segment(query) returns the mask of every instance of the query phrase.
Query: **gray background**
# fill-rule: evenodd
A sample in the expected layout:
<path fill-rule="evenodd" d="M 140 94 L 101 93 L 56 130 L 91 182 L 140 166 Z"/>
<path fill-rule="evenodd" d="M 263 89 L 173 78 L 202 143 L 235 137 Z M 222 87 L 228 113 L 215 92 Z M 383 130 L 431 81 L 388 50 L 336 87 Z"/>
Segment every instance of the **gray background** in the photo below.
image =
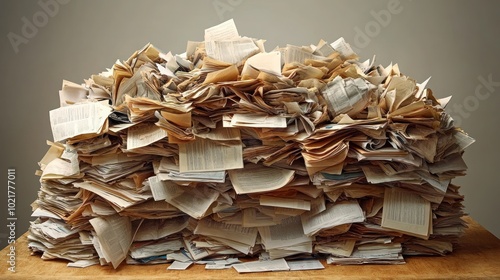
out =
<path fill-rule="evenodd" d="M 377 56 L 376 62 L 385 66 L 392 62 L 398 63 L 402 72 L 421 82 L 432 75 L 429 86 L 437 97 L 454 96 L 448 107 L 463 129 L 477 140 L 464 154 L 469 168 L 467 176 L 455 180 L 465 197 L 466 212 L 499 238 L 500 188 L 497 177 L 500 150 L 495 145 L 499 119 L 498 110 L 500 87 L 499 59 L 500 39 L 499 1 L 318 1 L 260 1 L 238 0 L 178 1 L 92 1 L 73 0 L 60 5 L 44 25 L 43 10 L 39 3 L 53 0 L 21 1 L 0 0 L 1 68 L 1 172 L 4 183 L 0 192 L 0 221 L 7 221 L 7 168 L 15 168 L 17 177 L 17 237 L 28 229 L 31 211 L 30 203 L 36 199 L 39 182 L 34 173 L 47 149 L 46 140 L 52 140 L 48 111 L 58 107 L 58 92 L 64 79 L 79 83 L 92 75 L 111 67 L 117 59 L 126 59 L 136 50 L 150 42 L 165 52 L 183 53 L 188 40 L 203 40 L 204 29 L 233 17 L 241 35 L 265 39 L 267 51 L 287 44 L 304 45 L 315 44 L 321 39 L 331 42 L 342 36 L 357 50 L 362 60 Z M 33 15 L 37 16 L 40 27 L 15 50 L 7 35 L 11 32 L 21 36 L 25 18 L 33 23 Z M 481 84 L 480 77 L 497 82 L 489 88 L 482 86 L 477 96 L 475 90 Z M 6 246 L 7 226 L 0 226 L 1 247 Z M 379 22 L 376 15 L 392 15 Z M 388 10 L 391 3 L 397 6 Z M 368 37 L 361 38 L 360 31 Z"/>

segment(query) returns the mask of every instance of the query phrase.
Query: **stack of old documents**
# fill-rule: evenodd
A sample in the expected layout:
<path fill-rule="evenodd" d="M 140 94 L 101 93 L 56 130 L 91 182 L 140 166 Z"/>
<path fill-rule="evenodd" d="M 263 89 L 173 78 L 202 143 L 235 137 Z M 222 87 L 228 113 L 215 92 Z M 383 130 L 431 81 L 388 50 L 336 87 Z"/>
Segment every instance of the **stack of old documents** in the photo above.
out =
<path fill-rule="evenodd" d="M 464 175 L 467 167 L 462 158 L 463 152 L 474 140 L 454 125 L 445 108 L 450 98 L 437 98 L 426 86 L 401 73 L 397 63 L 384 67 L 369 61 L 361 62 L 342 37 L 330 44 L 322 40 L 316 45 L 302 47 L 290 45 L 267 52 L 263 41 L 239 35 L 232 19 L 205 31 L 204 41 L 188 43 L 184 54 L 164 53 L 149 43 L 125 61 L 117 61 L 110 70 L 91 76 L 83 85 L 64 81 L 60 93 L 60 108 L 50 111 L 50 121 L 54 138 L 47 153 L 40 162 L 41 187 L 38 198 L 33 204 L 34 216 L 29 235 L 29 248 L 46 259 L 63 258 L 80 267 L 96 264 L 118 266 L 124 261 L 131 264 L 173 263 L 171 269 L 182 269 L 194 262 L 205 263 L 207 267 L 226 268 L 238 262 L 238 257 L 253 256 L 269 262 L 268 266 L 250 263 L 233 265 L 239 271 L 291 269 L 296 266 L 286 261 L 314 256 L 335 264 L 403 263 L 403 255 L 444 255 L 450 252 L 466 226 L 461 218 L 464 214 L 459 187 L 450 182 L 454 177 Z"/>

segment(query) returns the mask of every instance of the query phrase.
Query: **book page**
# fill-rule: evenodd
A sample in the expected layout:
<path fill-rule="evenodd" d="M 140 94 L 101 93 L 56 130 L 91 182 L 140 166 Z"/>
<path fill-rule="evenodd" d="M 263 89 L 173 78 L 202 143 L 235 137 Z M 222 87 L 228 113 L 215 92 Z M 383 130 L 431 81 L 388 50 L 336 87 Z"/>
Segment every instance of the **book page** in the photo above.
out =
<path fill-rule="evenodd" d="M 179 172 L 206 171 L 216 171 L 243 168 L 243 162 L 242 147 L 241 143 L 237 144 L 230 144 L 224 143 L 224 145 L 220 144 L 215 141 L 208 140 L 201 138 L 197 138 L 196 140 L 185 143 L 179 143 Z"/>
<path fill-rule="evenodd" d="M 467 170 L 467 166 L 460 153 L 455 153 L 448 156 L 440 161 L 428 164 L 429 170 L 432 174 L 438 174 L 447 172 L 452 171 L 463 171 Z"/>
<path fill-rule="evenodd" d="M 270 128 L 286 128 L 287 126 L 286 118 L 280 116 L 276 116 L 259 114 L 234 114 L 231 118 L 230 127 L 247 127 Z"/>
<path fill-rule="evenodd" d="M 161 116 L 162 116 L 168 121 L 183 128 L 187 128 L 191 127 L 192 121 L 192 119 L 191 112 L 181 113 L 174 113 L 166 111 L 161 111 Z"/>
<path fill-rule="evenodd" d="M 341 56 L 345 59 L 345 58 L 349 58 L 355 56 L 356 56 L 356 54 L 351 47 L 345 40 L 343 37 L 341 37 L 329 45 L 336 51 L 340 53 Z"/>
<path fill-rule="evenodd" d="M 165 200 L 168 196 L 168 193 L 167 188 L 169 184 L 174 184 L 176 183 L 165 181 L 161 181 L 159 176 L 157 175 L 158 176 L 153 176 L 148 178 L 148 182 L 150 187 L 151 192 L 155 201 Z"/>
<path fill-rule="evenodd" d="M 111 112 L 111 107 L 105 103 L 99 102 L 87 102 L 89 103 L 76 104 L 69 106 L 62 107 L 49 111 L 50 120 L 54 141 L 58 142 L 78 135 L 95 133 L 99 133 L 106 121 L 108 116 Z"/>
<path fill-rule="evenodd" d="M 321 253 L 335 255 L 333 256 L 347 257 L 351 256 L 352 253 L 354 249 L 356 242 L 355 240 L 341 240 L 343 241 L 330 242 L 323 244 L 317 244 L 314 249 Z"/>
<path fill-rule="evenodd" d="M 185 270 L 194 263 L 191 261 L 185 262 L 175 261 L 171 263 L 170 266 L 167 267 L 167 270 Z"/>
<path fill-rule="evenodd" d="M 148 199 L 152 196 L 149 194 L 141 194 L 137 193 L 133 190 L 118 189 L 109 185 L 101 183 L 92 182 L 88 181 L 89 182 L 82 182 L 74 183 L 74 186 L 80 188 L 85 189 L 100 196 L 110 202 L 114 206 L 123 209 L 139 203 Z"/>
<path fill-rule="evenodd" d="M 184 254 L 185 251 L 182 251 L 182 250 L 178 252 L 168 253 L 166 255 L 166 259 L 167 261 L 171 261 L 175 260 L 183 262 L 187 262 L 192 260 L 193 259 L 189 257 L 188 254 Z M 190 247 L 185 245 L 186 243 L 186 239 L 183 239 L 184 247 L 185 248 Z M 189 254 L 189 249 L 188 252 Z"/>
<path fill-rule="evenodd" d="M 164 219 L 144 220 L 137 232 L 134 238 L 134 241 L 138 241 L 155 240 L 177 233 L 186 228 L 189 222 L 188 216 L 183 216 L 170 219 Z"/>
<path fill-rule="evenodd" d="M 311 202 L 306 200 L 290 198 L 286 198 L 273 196 L 261 195 L 259 201 L 260 201 L 260 205 L 266 206 L 270 206 L 286 208 L 305 210 L 309 211 L 311 208 Z"/>
<path fill-rule="evenodd" d="M 67 238 L 76 233 L 78 233 L 79 229 L 70 229 L 72 228 L 61 220 L 50 219 L 38 224 L 34 224 L 34 228 L 42 234 L 49 237 L 54 240 Z"/>
<path fill-rule="evenodd" d="M 304 49 L 304 48 L 292 45 L 287 45 L 285 49 L 284 50 L 284 63 L 287 64 L 296 62 L 304 64 L 306 60 L 311 59 L 324 59 L 324 57 L 314 55 L 311 51 L 307 50 Z"/>
<path fill-rule="evenodd" d="M 89 89 L 88 89 L 84 86 L 65 80 L 63 80 L 62 88 L 59 92 L 60 103 L 60 107 L 62 107 L 74 104 L 87 99 L 89 94 Z"/>
<path fill-rule="evenodd" d="M 164 238 L 166 239 L 154 240 L 155 241 L 145 243 L 139 242 L 133 244 L 130 249 L 129 256 L 134 259 L 140 259 L 154 257 L 165 254 L 165 253 L 178 251 L 185 246 L 184 245 L 181 238 Z"/>
<path fill-rule="evenodd" d="M 290 271 L 308 270 L 312 270 L 323 269 L 325 268 L 321 262 L 317 259 L 313 259 L 315 260 L 305 260 L 287 261 L 288 266 L 290 267 Z"/>
<path fill-rule="evenodd" d="M 173 183 L 165 184 L 168 182 L 163 182 L 165 187 L 164 188 L 166 195 L 166 201 L 180 210 L 185 213 L 196 219 L 199 219 L 205 216 L 209 208 L 217 199 L 219 195 L 219 192 L 206 186 L 202 186 L 194 188 L 192 187 L 183 187 Z"/>
<path fill-rule="evenodd" d="M 236 81 L 238 77 L 239 73 L 238 68 L 234 64 L 230 66 L 223 69 L 211 72 L 208 73 L 204 82 L 204 84 L 214 84 L 220 82 L 232 81 Z"/>
<path fill-rule="evenodd" d="M 259 231 L 262 241 L 265 246 L 266 250 L 274 249 L 279 248 L 284 248 L 307 242 L 312 242 L 313 238 L 305 235 L 302 229 L 302 225 L 300 216 L 295 216 L 293 217 L 287 218 L 281 221 L 281 223 L 277 225 L 265 227 L 259 227 Z"/>
<path fill-rule="evenodd" d="M 137 124 L 133 123 L 121 123 L 119 124 L 115 124 L 109 127 L 109 131 L 111 131 L 115 133 L 117 133 L 123 130 L 128 129 L 128 128 L 133 126 Z"/>
<path fill-rule="evenodd" d="M 254 246 L 257 238 L 258 232 L 257 228 L 249 228 L 243 227 L 239 225 L 233 225 L 215 221 L 210 218 L 204 218 L 198 222 L 197 226 L 194 231 L 195 234 L 199 234 L 209 236 L 218 237 L 234 241 L 245 244 L 250 246 Z"/>
<path fill-rule="evenodd" d="M 262 261 L 245 262 L 233 265 L 233 268 L 240 273 L 262 272 L 269 271 L 286 271 L 291 270 L 287 263 L 285 259 L 281 258 L 281 259 Z"/>
<path fill-rule="evenodd" d="M 416 180 L 421 179 L 419 175 L 413 172 L 409 172 L 387 175 L 381 168 L 377 166 L 372 166 L 366 165 L 364 166 L 360 166 L 365 176 L 367 181 L 372 184 L 378 184 L 390 182 L 401 181 L 405 181 Z"/>
<path fill-rule="evenodd" d="M 186 248 L 192 260 L 198 260 L 206 257 L 212 254 L 214 253 L 210 250 L 206 248 L 200 248 L 196 247 L 196 245 L 192 240 L 187 238 L 192 238 L 192 236 L 190 237 L 184 237 L 183 240 Z"/>
<path fill-rule="evenodd" d="M 414 95 L 417 90 L 415 81 L 406 77 L 402 77 L 394 76 L 391 80 L 386 90 L 389 91 L 395 90 L 394 101 L 390 105 L 389 111 L 394 112 L 398 109 L 406 106 L 408 102 L 413 101 Z"/>
<path fill-rule="evenodd" d="M 475 142 L 475 140 L 464 132 L 460 130 L 455 130 L 453 134 L 454 138 L 454 139 L 459 146 L 460 150 L 461 151 L 465 150 L 468 147 L 473 143 Z"/>
<path fill-rule="evenodd" d="M 430 202 L 421 197 L 420 195 L 394 187 L 390 188 L 386 188 L 384 198 L 382 217 L 382 227 L 396 230 L 404 232 L 407 234 L 426 239 L 428 238 L 431 232 L 432 225 L 431 218 L 432 213 Z"/>
<path fill-rule="evenodd" d="M 369 88 L 367 84 L 360 78 L 352 79 L 351 78 L 343 79 L 339 76 L 338 76 L 326 85 L 328 86 L 323 90 L 322 94 L 326 101 L 330 111 L 336 115 L 345 113 L 348 114 L 354 114 L 362 110 L 366 106 L 364 106 L 368 101 L 368 95 L 367 95 Z"/>
<path fill-rule="evenodd" d="M 75 262 L 71 262 L 67 264 L 67 267 L 74 267 L 83 268 L 88 267 L 90 266 L 99 264 L 100 263 L 96 260 L 82 260 L 84 259 L 76 261 Z"/>
<path fill-rule="evenodd" d="M 108 203 L 104 201 L 95 199 L 90 205 L 91 211 L 93 214 L 94 215 L 103 216 L 112 215 L 118 212 Z"/>
<path fill-rule="evenodd" d="M 241 74 L 242 80 L 247 79 L 253 79 L 257 78 L 261 70 L 262 71 L 278 76 L 282 75 L 281 74 L 281 52 L 277 51 L 266 53 L 259 53 L 247 59 L 245 63 Z"/>
<path fill-rule="evenodd" d="M 124 153 L 115 153 L 113 154 L 106 154 L 98 156 L 93 156 L 91 160 L 92 167 L 93 166 L 97 166 L 102 165 L 100 166 L 119 164 L 124 164 L 129 162 L 138 161 L 144 160 L 145 161 L 151 158 L 146 155 L 138 156 L 130 156 Z"/>
<path fill-rule="evenodd" d="M 79 177 L 77 176 L 80 172 L 80 169 L 71 162 L 66 161 L 60 158 L 56 158 L 51 161 L 44 167 L 43 172 L 41 176 L 42 179 L 46 179 L 67 178 L 72 176 Z"/>
<path fill-rule="evenodd" d="M 204 38 L 205 41 L 212 41 L 229 40 L 233 39 L 238 38 L 240 37 L 233 19 L 231 19 L 212 27 L 205 29 L 205 33 Z"/>
<path fill-rule="evenodd" d="M 220 183 L 224 183 L 225 181 L 226 174 L 224 170 L 219 171 L 215 171 L 193 172 L 184 172 L 182 173 L 177 171 L 173 171 L 166 173 L 158 173 L 157 176 L 160 180 L 165 181 L 169 181 L 200 182 L 207 182 Z"/>
<path fill-rule="evenodd" d="M 149 145 L 166 137 L 168 132 L 160 127 L 153 124 L 139 124 L 128 128 L 127 141 L 127 150 L 135 149 Z"/>
<path fill-rule="evenodd" d="M 251 38 L 240 38 L 238 39 L 229 40 L 221 41 L 206 41 L 205 44 L 206 52 L 208 57 L 224 62 L 232 64 L 235 64 L 261 51 L 260 50 Z"/>
<path fill-rule="evenodd" d="M 239 259 L 235 258 L 227 258 L 229 259 L 215 260 L 211 261 L 206 264 L 205 268 L 206 270 L 215 269 L 228 269 L 232 268 L 232 265 L 236 263 L 241 263 L 241 261 Z"/>
<path fill-rule="evenodd" d="M 240 141 L 241 139 L 241 133 L 239 129 L 230 128 L 218 127 L 216 128 L 211 130 L 207 132 L 201 132 L 196 134 L 196 136 L 201 138 L 208 139 L 216 141 Z"/>
<path fill-rule="evenodd" d="M 280 169 L 256 164 L 249 163 L 242 169 L 229 170 L 228 172 L 230 179 L 237 194 L 255 193 L 260 192 L 275 190 L 285 186 L 287 184 L 292 180 L 295 172 L 291 170 Z"/>
<path fill-rule="evenodd" d="M 240 253 L 247 255 L 251 253 L 253 245 L 249 245 L 241 242 L 225 238 L 217 236 L 211 236 L 211 238 L 229 247 L 230 247 Z"/>
<path fill-rule="evenodd" d="M 89 221 L 96 233 L 100 243 L 102 252 L 109 263 L 110 261 L 115 270 L 121 262 L 125 260 L 132 242 L 133 235 L 132 230 L 132 226 L 129 217 L 125 217 L 117 215 L 109 216 L 93 218 Z"/>
<path fill-rule="evenodd" d="M 324 40 L 320 40 L 320 41 L 316 47 L 315 52 L 313 53 L 326 57 L 330 56 L 331 54 L 335 52 L 335 49 L 329 44 L 325 41 Z"/>
<path fill-rule="evenodd" d="M 247 227 L 258 227 L 276 225 L 277 223 L 274 218 L 274 217 L 265 214 L 255 208 L 245 208 L 244 210 L 243 208 L 242 226 Z"/>
<path fill-rule="evenodd" d="M 304 233 L 309 236 L 311 236 L 323 229 L 331 228 L 339 225 L 351 223 L 363 222 L 365 219 L 363 211 L 359 205 L 357 200 L 350 200 L 336 203 L 332 205 L 327 206 L 326 210 L 316 215 L 311 216 L 308 212 L 302 215 L 301 216 Z"/>
<path fill-rule="evenodd" d="M 164 181 L 175 181 L 198 182 L 208 182 L 223 183 L 225 182 L 226 172 L 225 170 L 215 171 L 193 172 L 179 172 L 179 166 L 174 162 L 173 158 L 167 157 L 163 157 L 160 162 L 156 176 L 159 180 Z"/>

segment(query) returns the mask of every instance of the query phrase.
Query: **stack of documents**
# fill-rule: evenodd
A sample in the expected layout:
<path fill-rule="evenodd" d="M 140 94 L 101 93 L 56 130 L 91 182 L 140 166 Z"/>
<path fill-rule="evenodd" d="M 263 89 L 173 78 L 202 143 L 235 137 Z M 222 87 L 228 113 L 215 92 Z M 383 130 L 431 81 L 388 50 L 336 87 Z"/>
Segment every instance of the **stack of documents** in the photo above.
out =
<path fill-rule="evenodd" d="M 29 231 L 30 249 L 48 259 L 59 258 L 69 260 L 71 266 L 136 264 L 173 263 L 171 269 L 184 269 L 194 262 L 206 264 L 209 269 L 231 268 L 235 257 L 252 256 L 267 260 L 269 264 L 234 264 L 239 271 L 283 270 L 318 267 L 317 263 L 286 263 L 292 259 L 321 258 L 332 264 L 404 263 L 403 255 L 444 255 L 450 252 L 466 226 L 463 220 L 463 197 L 451 179 L 464 175 L 467 167 L 462 157 L 464 150 L 475 141 L 454 124 L 445 108 L 450 98 L 437 98 L 426 86 L 429 80 L 419 83 L 401 72 L 397 63 L 384 67 L 369 60 L 362 62 L 342 37 L 330 44 L 322 40 L 316 45 L 279 47 L 266 52 L 263 40 L 240 36 L 233 20 L 206 29 L 204 41 L 188 41 L 186 52 L 181 54 L 164 53 L 149 43 L 126 60 L 117 62 L 107 71 L 93 75 L 82 84 L 64 81 L 60 93 L 60 107 L 49 112 L 53 138 L 47 153 L 39 163 L 41 183 L 38 199 L 32 204 L 35 219 Z"/>

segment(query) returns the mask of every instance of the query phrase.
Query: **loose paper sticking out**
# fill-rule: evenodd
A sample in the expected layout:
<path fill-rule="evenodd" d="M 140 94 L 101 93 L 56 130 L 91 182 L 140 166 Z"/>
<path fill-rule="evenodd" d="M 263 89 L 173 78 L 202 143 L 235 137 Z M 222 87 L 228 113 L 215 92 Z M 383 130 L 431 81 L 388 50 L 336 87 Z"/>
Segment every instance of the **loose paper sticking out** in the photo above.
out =
<path fill-rule="evenodd" d="M 265 272 L 268 271 L 286 271 L 291 270 L 287 263 L 285 259 L 278 259 L 276 260 L 260 261 L 246 262 L 238 264 L 234 264 L 233 267 L 238 273 Z"/>
<path fill-rule="evenodd" d="M 309 211 L 311 209 L 311 205 L 310 201 L 303 200 L 299 199 L 287 198 L 283 198 L 264 195 L 260 197 L 260 205 L 266 206 L 270 206 L 287 208 L 305 210 Z"/>
<path fill-rule="evenodd" d="M 336 51 L 340 53 L 342 57 L 347 58 L 354 56 L 356 54 L 350 46 L 345 40 L 343 37 L 341 37 L 335 41 L 332 44 L 331 42 L 331 47 Z"/>
<path fill-rule="evenodd" d="M 50 111 L 50 120 L 54 141 L 60 141 L 80 135 L 85 134 L 99 134 L 103 132 L 103 128 L 108 116 L 111 112 L 111 107 L 101 102 L 87 102 L 89 103 L 74 104 L 76 105 L 62 107 Z"/>
<path fill-rule="evenodd" d="M 228 269 L 232 268 L 233 264 L 240 263 L 242 262 L 239 259 L 235 258 L 228 258 L 226 259 L 209 261 L 206 264 L 205 269 L 210 270 L 215 270 Z"/>
<path fill-rule="evenodd" d="M 194 263 L 192 262 L 185 262 L 175 261 L 166 269 L 169 270 L 185 270 Z"/>
<path fill-rule="evenodd" d="M 230 19 L 218 25 L 205 29 L 205 38 L 204 36 L 205 41 L 214 41 L 229 40 L 233 39 L 238 38 L 240 37 L 233 19 Z"/>
<path fill-rule="evenodd" d="M 153 124 L 139 124 L 128 128 L 127 141 L 127 149 L 130 150 L 146 146 L 167 137 L 167 132 L 163 129 Z"/>
<path fill-rule="evenodd" d="M 243 167 L 242 151 L 242 147 L 241 143 L 235 144 L 228 144 L 218 143 L 215 141 L 199 138 L 193 141 L 179 144 L 179 168 L 180 172 L 214 171 L 234 169 L 238 169 Z"/>
<path fill-rule="evenodd" d="M 73 262 L 69 262 L 67 265 L 67 267 L 72 267 L 83 268 L 88 267 L 90 266 L 99 264 L 100 263 L 96 260 L 80 260 Z"/>
<path fill-rule="evenodd" d="M 314 270 L 323 269 L 325 268 L 322 263 L 318 260 L 298 260 L 296 261 L 287 261 L 288 266 L 289 266 L 291 271 L 308 270 Z"/>
<path fill-rule="evenodd" d="M 116 215 L 112 216 L 94 218 L 90 220 L 90 223 L 96 232 L 96 236 L 93 237 L 98 239 L 97 240 L 102 251 L 102 257 L 116 269 L 121 262 L 125 259 L 128 254 L 128 251 L 133 240 L 131 228 L 131 223 L 129 217 L 123 217 Z"/>
<path fill-rule="evenodd" d="M 295 172 L 292 170 L 274 168 L 256 164 L 246 164 L 244 168 L 242 169 L 229 170 L 228 173 L 236 193 L 240 194 L 255 193 L 275 190 L 284 186 L 292 180 Z"/>
<path fill-rule="evenodd" d="M 384 199 L 384 203 L 382 215 L 382 227 L 384 227 L 405 232 L 406 234 L 416 236 L 422 238 L 427 239 L 432 230 L 432 214 L 430 202 L 422 198 L 420 195 L 396 188 L 386 188 Z"/>
<path fill-rule="evenodd" d="M 253 40 L 249 38 L 240 38 L 226 41 L 206 41 L 205 45 L 207 56 L 216 60 L 227 63 L 235 64 L 261 51 L 260 50 Z"/>
<path fill-rule="evenodd" d="M 262 241 L 262 242 L 267 250 L 278 249 L 286 249 L 295 246 L 303 245 L 305 243 L 311 244 L 313 239 L 310 237 L 305 235 L 302 229 L 302 225 L 301 220 L 299 216 L 291 217 L 282 220 L 280 224 L 266 227 L 259 227 L 259 231 Z"/>
<path fill-rule="evenodd" d="M 286 118 L 279 116 L 274 116 L 258 114 L 234 114 L 231 118 L 229 127 L 245 127 L 268 128 L 286 128 L 287 126 Z"/>
<path fill-rule="evenodd" d="M 339 202 L 334 204 L 330 206 L 324 211 L 316 215 L 312 216 L 306 213 L 301 216 L 302 220 L 303 228 L 305 234 L 309 236 L 313 235 L 322 229 L 330 228 L 344 224 L 363 222 L 365 219 L 363 212 L 361 208 L 356 200 L 348 200 L 350 201 Z"/>
<path fill-rule="evenodd" d="M 77 84 L 69 81 L 63 80 L 62 88 L 59 92 L 60 102 L 60 107 L 64 107 L 67 106 L 83 101 L 87 99 L 89 94 L 89 89 L 82 85 Z"/>
<path fill-rule="evenodd" d="M 244 66 L 241 74 L 243 79 L 257 78 L 260 72 L 261 71 L 272 74 L 277 76 L 281 76 L 281 52 L 277 51 L 266 53 L 259 53 L 247 59 Z"/>

